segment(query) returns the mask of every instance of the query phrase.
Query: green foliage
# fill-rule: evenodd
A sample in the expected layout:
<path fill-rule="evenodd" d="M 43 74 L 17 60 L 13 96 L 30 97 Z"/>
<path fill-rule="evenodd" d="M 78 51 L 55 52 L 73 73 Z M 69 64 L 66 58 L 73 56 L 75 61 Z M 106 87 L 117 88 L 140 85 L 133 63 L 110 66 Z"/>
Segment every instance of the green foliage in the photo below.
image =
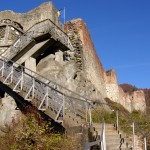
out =
<path fill-rule="evenodd" d="M 27 115 L 29 116 L 21 120 L 18 124 L 14 124 L 14 126 L 11 130 L 9 129 L 7 133 L 3 136 L 0 136 L 0 149 L 3 150 L 46 150 L 66 150 L 75 149 L 77 142 L 74 136 L 74 140 L 65 138 L 64 136 L 58 133 L 53 133 L 49 127 L 49 125 L 43 121 L 39 123 L 35 118 L 33 115 Z"/>
<path fill-rule="evenodd" d="M 92 118 L 93 122 L 98 122 L 96 123 L 101 122 L 102 122 L 103 118 L 104 119 L 106 123 L 114 123 L 115 122 L 115 118 L 116 116 L 114 111 L 110 112 L 105 110 L 106 109 L 100 108 L 98 109 L 94 109 L 92 112 Z"/>

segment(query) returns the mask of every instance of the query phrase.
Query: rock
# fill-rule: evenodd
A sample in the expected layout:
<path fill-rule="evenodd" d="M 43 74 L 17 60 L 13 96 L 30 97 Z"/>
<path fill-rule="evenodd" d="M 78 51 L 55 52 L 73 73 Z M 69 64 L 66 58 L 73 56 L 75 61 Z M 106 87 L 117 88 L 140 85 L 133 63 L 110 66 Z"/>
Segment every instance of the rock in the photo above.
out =
<path fill-rule="evenodd" d="M 21 111 L 17 109 L 17 106 L 14 99 L 11 97 L 9 96 L 5 98 L 2 98 L 2 102 L 0 108 L 0 127 L 1 129 L 5 129 L 6 127 L 11 126 L 13 122 L 17 122 L 22 116 L 22 115 Z"/>

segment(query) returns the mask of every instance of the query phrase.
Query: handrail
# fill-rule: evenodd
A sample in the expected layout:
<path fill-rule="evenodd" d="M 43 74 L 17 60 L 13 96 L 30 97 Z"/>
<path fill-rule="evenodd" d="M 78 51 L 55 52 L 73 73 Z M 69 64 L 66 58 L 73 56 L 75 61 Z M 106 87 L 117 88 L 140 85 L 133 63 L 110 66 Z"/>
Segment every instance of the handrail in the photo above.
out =
<path fill-rule="evenodd" d="M 106 143 L 105 130 L 105 123 L 104 118 L 102 124 L 101 137 L 101 150 L 106 150 Z"/>
<path fill-rule="evenodd" d="M 132 124 L 133 129 L 134 128 L 136 127 L 137 130 L 136 130 L 141 136 L 142 134 L 142 136 L 144 140 L 144 145 L 147 145 L 146 144 L 146 138 L 149 137 L 150 137 L 150 133 L 146 133 L 146 134 L 142 132 L 142 131 L 138 125 L 138 122 L 137 122 L 127 113 L 123 110 L 122 110 L 116 106 L 112 104 L 103 103 L 100 102 L 96 104 L 102 105 L 103 108 L 103 105 L 108 105 L 106 106 L 112 107 L 116 109 L 116 111 L 118 111 L 125 115 L 127 118 Z M 118 124 L 117 131 L 119 129 L 119 125 Z M 143 150 L 148 150 L 146 148 Z M 116 124 L 117 126 L 117 122 L 116 120 Z M 133 123 L 134 123 L 134 127 L 133 127 Z M 133 142 L 135 142 L 134 140 Z M 145 147 L 147 146 L 143 146 Z M 135 146 L 135 143 L 134 144 Z"/>
<path fill-rule="evenodd" d="M 26 100 L 31 101 L 34 99 L 38 99 L 38 104 L 36 107 L 40 110 L 45 111 L 49 109 L 53 109 L 56 113 L 54 120 L 58 122 L 63 122 L 64 117 L 65 113 L 65 109 L 69 109 L 68 110 L 76 115 L 79 115 L 82 119 L 83 117 L 86 122 L 88 122 L 88 114 L 90 117 L 90 121 L 91 119 L 91 113 L 90 109 L 93 105 L 92 101 L 89 101 L 80 95 L 73 92 L 56 84 L 55 84 L 47 79 L 28 69 L 23 66 L 19 66 L 20 68 L 15 67 L 16 63 L 10 60 L 10 61 L 2 56 L 0 59 L 0 69 L 1 77 L 3 77 L 2 83 L 6 84 L 6 85 L 10 83 L 15 85 L 12 89 L 13 91 L 18 92 L 24 91 L 26 94 L 22 97 Z M 24 69 L 28 70 L 28 73 L 23 71 Z M 62 120 L 58 119 L 62 116 Z M 29 97 L 31 96 L 32 98 Z M 92 122 L 91 120 L 90 123 Z"/>
<path fill-rule="evenodd" d="M 119 149 L 121 149 L 121 147 L 124 142 L 124 138 L 121 138 L 120 142 Z"/>
<path fill-rule="evenodd" d="M 93 101 L 95 100 L 89 99 L 86 97 L 82 96 L 79 94 L 66 88 L 59 84 L 53 81 L 48 79 L 45 77 L 41 75 L 36 72 L 33 71 L 28 68 L 26 68 L 26 67 L 15 62 L 3 56 L 0 56 L 1 57 L 0 60 L 7 62 L 9 62 L 16 65 L 17 66 L 18 66 L 24 70 L 27 70 L 29 72 L 31 72 L 31 74 L 27 73 L 27 71 L 26 73 L 28 76 L 36 78 L 37 81 L 42 82 L 40 83 L 47 85 L 45 86 L 50 86 L 52 88 L 49 84 L 52 83 L 55 87 L 59 88 L 54 90 L 56 90 L 56 91 L 61 93 L 69 97 L 73 98 L 77 100 L 79 100 L 78 98 L 80 97 L 81 98 L 80 101 L 83 101 L 88 102 L 92 107 L 93 105 Z M 65 91 L 66 89 L 66 91 L 71 93 L 72 94 L 78 96 L 76 97 L 70 96 L 63 92 L 59 90 L 58 89 L 63 89 Z M 6 60 L 8 61 L 5 61 Z"/>
<path fill-rule="evenodd" d="M 72 50 L 74 49 L 71 43 L 67 34 L 56 25 L 49 19 L 45 19 L 40 22 L 36 23 L 31 27 L 23 34 L 22 33 L 21 37 L 17 40 L 9 47 L 3 52 L 2 51 L 1 55 L 5 55 L 5 58 L 7 54 L 8 55 L 10 55 L 6 58 L 13 56 L 13 58 L 16 54 L 14 53 L 19 53 L 17 52 L 21 50 L 22 47 L 23 47 L 27 46 L 25 45 L 32 41 L 37 36 L 39 36 L 39 33 L 43 34 L 47 33 L 51 33 L 51 35 L 53 31 L 54 32 L 53 34 L 58 38 L 60 42 L 67 46 L 68 48 Z M 20 50 L 16 51 L 17 46 L 19 46 L 19 49 Z M 21 45 L 17 45 L 21 43 L 19 42 L 21 42 L 23 41 L 22 45 Z M 40 28 L 38 27 L 38 28 L 36 31 L 35 28 L 37 28 L 37 26 L 39 26 L 40 26 Z M 42 32 L 38 30 L 41 29 L 42 29 Z M 42 23 L 43 23 L 42 26 L 39 25 L 41 25 L 41 23 Z M 20 46 L 21 46 L 21 47 L 20 49 Z M 15 50 L 12 50 L 13 49 Z M 12 56 L 11 55 L 12 53 Z"/>
<path fill-rule="evenodd" d="M 129 114 L 130 113 L 127 113 L 123 110 L 112 104 L 107 103 L 103 103 L 99 102 L 97 103 L 95 103 L 103 107 L 103 105 L 106 105 L 110 107 L 113 107 L 117 110 L 121 112 L 127 117 L 129 121 L 131 121 L 132 124 L 134 122 L 136 127 L 139 129 L 139 133 L 143 135 L 144 136 L 150 136 L 150 133 L 146 134 L 145 135 L 139 127 L 138 128 L 138 123 L 134 120 L 133 119 Z"/>
<path fill-rule="evenodd" d="M 102 126 L 101 133 L 100 139 L 99 139 L 95 141 L 90 142 L 85 145 L 84 150 L 90 150 L 91 147 L 97 145 L 99 145 L 101 148 L 101 150 L 106 150 L 106 143 L 105 130 L 105 123 L 104 118 L 101 125 L 101 128 Z"/>

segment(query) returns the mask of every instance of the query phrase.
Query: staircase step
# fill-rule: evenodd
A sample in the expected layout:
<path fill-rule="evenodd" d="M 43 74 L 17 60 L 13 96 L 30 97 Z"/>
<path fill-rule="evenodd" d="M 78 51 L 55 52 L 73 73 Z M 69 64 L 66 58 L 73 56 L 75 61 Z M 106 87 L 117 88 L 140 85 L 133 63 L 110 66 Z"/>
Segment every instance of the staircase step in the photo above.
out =
<path fill-rule="evenodd" d="M 119 150 L 120 144 L 121 143 L 115 144 L 117 143 L 112 144 L 114 143 L 106 143 L 107 150 L 114 150 L 112 149 L 117 150 Z M 121 147 L 121 149 L 128 149 L 126 145 L 124 143 Z"/>
<path fill-rule="evenodd" d="M 102 124 L 100 123 L 93 123 L 93 127 L 97 128 L 97 129 L 102 127 Z M 113 124 L 105 124 L 105 128 L 108 128 L 106 129 L 111 128 L 115 128 Z"/>

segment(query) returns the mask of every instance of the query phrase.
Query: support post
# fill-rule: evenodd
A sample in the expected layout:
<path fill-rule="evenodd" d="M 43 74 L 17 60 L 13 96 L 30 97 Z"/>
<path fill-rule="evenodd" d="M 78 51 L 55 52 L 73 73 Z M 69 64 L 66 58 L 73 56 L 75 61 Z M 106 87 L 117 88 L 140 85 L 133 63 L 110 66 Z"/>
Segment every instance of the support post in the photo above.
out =
<path fill-rule="evenodd" d="M 3 60 L 3 64 L 1 68 L 0 69 L 1 73 L 2 71 L 2 78 L 4 74 L 4 65 L 5 67 L 4 62 Z"/>
<path fill-rule="evenodd" d="M 25 100 L 30 100 L 31 102 L 31 99 L 28 99 L 28 97 L 32 91 L 32 100 L 34 97 L 34 93 L 35 83 L 35 79 L 33 77 L 32 81 L 32 85 L 25 97 Z"/>
<path fill-rule="evenodd" d="M 136 150 L 135 139 L 135 123 L 133 121 L 132 125 L 133 131 L 133 150 Z"/>
<path fill-rule="evenodd" d="M 87 102 L 85 102 L 86 110 L 86 122 L 88 122 L 88 109 Z"/>
<path fill-rule="evenodd" d="M 118 130 L 119 122 L 118 113 L 118 109 L 116 112 L 116 130 Z"/>
<path fill-rule="evenodd" d="M 91 112 L 91 108 L 89 106 L 89 111 L 90 123 L 90 127 L 92 124 L 92 119 Z"/>
<path fill-rule="evenodd" d="M 3 83 L 8 85 L 9 83 L 7 81 L 10 77 L 10 83 L 12 83 L 13 75 L 13 64 L 10 72 L 3 82 Z"/>
<path fill-rule="evenodd" d="M 63 93 L 63 119 L 64 121 L 65 113 L 65 98 Z"/>
<path fill-rule="evenodd" d="M 144 138 L 144 150 L 147 150 L 147 144 L 146 135 Z"/>

